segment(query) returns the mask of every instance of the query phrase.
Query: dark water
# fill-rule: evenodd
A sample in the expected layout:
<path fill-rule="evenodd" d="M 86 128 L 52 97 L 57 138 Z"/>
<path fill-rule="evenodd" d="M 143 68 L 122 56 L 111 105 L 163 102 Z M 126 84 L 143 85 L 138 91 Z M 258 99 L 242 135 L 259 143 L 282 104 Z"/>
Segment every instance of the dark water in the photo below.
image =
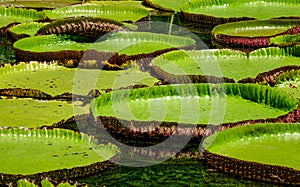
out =
<path fill-rule="evenodd" d="M 207 171 L 205 166 L 203 162 L 192 159 L 178 159 L 176 160 L 171 160 L 164 162 L 160 164 L 149 167 L 133 168 L 122 166 L 117 166 L 113 168 L 109 169 L 98 175 L 92 176 L 77 180 L 79 182 L 84 183 L 88 183 L 89 186 L 155 186 L 176 186 L 180 187 L 187 186 L 216 186 L 239 187 L 257 186 L 266 187 L 273 186 L 273 185 L 256 182 L 235 177 L 231 177 L 225 174 L 218 172 L 211 172 Z"/>
<path fill-rule="evenodd" d="M 14 52 L 12 48 L 13 43 L 8 39 L 10 38 L 4 37 L 0 37 L 0 64 L 10 63 L 14 63 L 15 61 L 15 56 Z"/>
<path fill-rule="evenodd" d="M 85 183 L 91 186 L 233 186 L 275 186 L 272 185 L 248 180 L 227 175 L 220 172 L 216 172 L 208 171 L 203 161 L 191 159 L 176 159 L 174 160 L 170 160 L 153 166 L 136 168 L 121 166 L 116 166 L 105 171 L 100 174 L 83 178 L 76 180 L 80 183 Z M 173 23 L 191 31 L 198 37 L 198 48 L 213 48 L 211 41 L 211 36 L 210 32 L 214 25 L 204 25 L 192 23 L 184 21 L 177 15 L 173 17 L 169 14 L 163 13 L 159 13 L 151 17 L 151 21 L 159 21 L 169 23 Z M 12 49 L 12 42 L 10 42 L 8 38 L 1 37 L 0 40 L 0 64 L 7 63 L 11 63 L 15 62 L 15 57 L 14 52 Z M 165 29 L 167 33 L 170 30 L 165 28 L 154 28 L 161 32 Z M 179 28 L 173 28 L 172 32 L 179 32 Z"/>

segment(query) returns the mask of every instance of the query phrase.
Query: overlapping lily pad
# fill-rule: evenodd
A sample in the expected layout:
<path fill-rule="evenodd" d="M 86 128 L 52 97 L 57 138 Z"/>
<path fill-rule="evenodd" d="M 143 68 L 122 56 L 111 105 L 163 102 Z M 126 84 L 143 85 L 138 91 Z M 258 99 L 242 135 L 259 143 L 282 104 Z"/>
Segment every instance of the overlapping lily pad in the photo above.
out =
<path fill-rule="evenodd" d="M 59 101 L 36 100 L 28 98 L 20 99 L 22 98 L 16 99 L 6 99 L 2 98 L 0 101 L 1 105 L 0 110 L 2 116 L 0 120 L 0 126 L 23 127 L 29 127 L 33 128 L 45 126 L 50 126 L 64 119 L 65 120 L 75 115 L 73 108 L 75 105 L 78 110 L 76 110 L 77 115 L 89 113 L 89 106 L 81 107 L 81 102 L 69 103 L 71 102 Z"/>
<path fill-rule="evenodd" d="M 107 89 L 117 89 L 134 85 L 142 84 L 152 86 L 158 80 L 146 73 L 135 69 L 130 69 L 122 71 L 113 71 L 81 69 L 69 68 L 63 67 L 56 64 L 51 64 L 32 62 L 28 64 L 22 63 L 12 66 L 10 65 L 0 68 L 0 74 L 1 80 L 0 85 L 0 89 L 12 89 L 17 88 L 39 90 L 54 97 L 66 93 L 72 93 L 78 95 L 85 96 L 92 90 L 96 89 L 103 93 Z M 30 96 L 34 98 L 34 95 Z"/>
<path fill-rule="evenodd" d="M 212 124 L 216 125 L 220 124 L 233 123 L 250 120 L 256 120 L 276 118 L 287 115 L 290 112 L 297 109 L 298 101 L 279 91 L 265 86 L 246 84 L 227 84 L 223 85 L 197 84 L 189 84 L 185 85 L 172 85 L 137 89 L 133 90 L 128 90 L 116 91 L 104 94 L 93 100 L 91 107 L 94 117 L 112 117 L 121 120 L 128 120 L 132 126 L 134 120 L 138 124 L 142 122 L 150 125 L 155 122 L 173 122 L 187 124 Z M 226 109 L 223 110 L 221 103 L 226 103 Z M 117 125 L 113 119 L 110 125 Z M 218 108 L 212 107 L 218 102 Z M 218 116 L 224 116 L 220 122 Z"/>
<path fill-rule="evenodd" d="M 47 23 L 34 22 L 30 22 L 28 23 L 24 23 L 11 27 L 9 30 L 13 38 L 16 40 L 23 39 L 21 38 L 27 37 L 34 36 L 40 28 L 47 24 Z"/>
<path fill-rule="evenodd" d="M 128 21 L 135 22 L 149 15 L 149 11 L 145 8 L 135 7 L 137 6 L 131 6 L 131 2 L 123 3 L 119 5 L 117 3 L 105 2 L 107 3 L 97 4 L 86 4 L 70 6 L 57 9 L 50 11 L 52 10 L 44 10 L 43 12 L 48 18 L 53 19 L 60 19 L 70 17 L 79 17 L 83 16 L 90 17 L 112 18 L 118 21 Z"/>
<path fill-rule="evenodd" d="M 300 21 L 291 19 L 292 20 L 259 20 L 247 21 L 231 23 L 222 24 L 215 27 L 212 32 L 214 41 L 219 45 L 226 47 L 237 48 L 251 48 L 253 49 L 263 47 L 268 47 L 271 45 L 279 45 L 279 44 L 283 45 L 283 41 L 275 43 L 273 40 L 279 36 L 284 37 L 292 37 L 300 32 Z M 286 40 L 285 43 L 289 43 Z"/>
<path fill-rule="evenodd" d="M 37 10 L 32 10 L 30 9 L 28 10 L 20 8 L 16 8 L 12 7 L 6 8 L 2 6 L 0 6 L 0 15 L 1 19 L 0 24 L 0 34 L 6 34 L 7 30 L 7 27 L 13 24 L 14 23 L 20 22 L 23 23 L 27 21 L 40 20 L 45 18 L 43 14 L 40 12 L 35 11 Z"/>
<path fill-rule="evenodd" d="M 210 0 L 192 0 L 185 3 L 181 7 L 184 17 L 189 20 L 199 22 L 203 22 L 217 24 L 229 22 L 256 19 L 262 20 L 266 19 L 287 17 L 300 17 L 300 12 L 299 14 L 298 8 L 300 1 L 270 0 L 239 0 L 235 1 L 229 0 L 222 0 L 218 1 Z"/>
<path fill-rule="evenodd" d="M 285 71 L 289 69 L 297 69 L 300 65 L 300 60 L 296 53 L 300 49 L 297 47 L 292 48 L 281 49 L 277 48 L 265 48 L 254 51 L 249 54 L 249 56 L 245 53 L 228 49 L 212 50 L 186 51 L 177 51 L 169 52 L 158 57 L 152 61 L 153 66 L 153 70 L 152 74 L 160 79 L 166 80 L 171 83 L 212 82 L 239 82 L 237 81 L 246 82 L 264 82 L 267 80 L 264 76 L 271 72 L 274 74 L 281 71 Z"/>
<path fill-rule="evenodd" d="M 204 140 L 204 146 L 206 150 L 206 159 L 210 165 L 229 173 L 249 178 L 270 182 L 296 185 L 300 183 L 300 154 L 299 150 L 300 128 L 300 124 L 259 124 L 229 129 L 212 135 Z"/>
<path fill-rule="evenodd" d="M 33 60 L 42 61 L 63 60 L 67 59 L 80 60 L 87 50 L 92 50 L 96 53 L 91 55 L 87 54 L 84 59 L 89 60 L 97 60 L 101 63 L 107 61 L 111 64 L 123 65 L 126 61 L 157 56 L 165 52 L 179 48 L 187 48 L 195 45 L 195 41 L 191 38 L 145 32 L 119 32 L 117 33 L 111 33 L 105 37 L 102 41 L 94 43 L 81 43 L 76 41 L 73 36 L 60 36 L 54 35 L 40 36 L 25 38 L 14 43 L 14 47 L 16 51 L 17 58 L 21 61 L 29 61 Z M 118 55 L 122 55 L 119 59 Z"/>
<path fill-rule="evenodd" d="M 183 3 L 187 2 L 187 0 L 175 0 L 171 1 L 157 0 L 144 0 L 144 2 L 152 7 L 162 10 L 167 11 L 173 11 L 180 12 L 180 8 Z"/>
<path fill-rule="evenodd" d="M 75 133 L 69 130 L 60 129 L 46 130 L 48 129 L 40 130 L 8 129 L 0 129 L 1 141 L 0 158 L 1 166 L 0 172 L 3 177 L 1 181 L 3 185 L 10 182 L 15 182 L 19 179 L 25 178 L 32 180 L 39 181 L 47 177 L 57 181 L 66 179 L 66 178 L 70 179 L 75 177 L 88 175 L 99 172 L 113 164 L 106 160 L 110 159 L 117 154 L 118 148 L 111 144 L 104 145 L 102 144 L 98 144 L 94 138 L 83 134 Z"/>

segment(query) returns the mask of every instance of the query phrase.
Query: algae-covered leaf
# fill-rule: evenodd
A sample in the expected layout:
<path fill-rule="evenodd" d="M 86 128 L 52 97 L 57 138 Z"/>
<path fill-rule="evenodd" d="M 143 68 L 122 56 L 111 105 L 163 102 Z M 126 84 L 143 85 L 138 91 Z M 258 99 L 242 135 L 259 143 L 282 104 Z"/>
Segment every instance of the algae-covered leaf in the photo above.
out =
<path fill-rule="evenodd" d="M 101 146 L 101 148 L 97 147 L 98 145 L 97 140 L 90 136 L 80 133 L 76 133 L 72 131 L 63 129 L 57 129 L 49 130 L 45 129 L 41 130 L 27 130 L 14 128 L 12 129 L 0 129 L 1 139 L 1 146 L 0 153 L 1 157 L 6 159 L 0 159 L 1 166 L 0 171 L 1 174 L 14 175 L 20 174 L 31 179 L 37 174 L 42 173 L 46 176 L 50 177 L 56 172 L 56 179 L 62 180 L 65 176 L 70 179 L 78 176 L 82 176 L 95 173 L 100 171 L 99 168 L 106 169 L 109 165 L 102 163 L 112 157 L 118 152 L 118 147 L 110 144 Z M 100 155 L 102 151 L 109 154 L 105 158 Z M 57 174 L 63 171 L 64 172 L 63 176 Z"/>
<path fill-rule="evenodd" d="M 184 3 L 181 7 L 183 14 L 185 18 L 190 20 L 202 22 L 213 23 L 215 24 L 229 22 L 242 20 L 257 19 L 261 20 L 266 19 L 284 17 L 300 17 L 299 9 L 298 9 L 300 2 L 299 0 L 294 1 L 276 0 L 262 1 L 264 0 L 238 0 L 234 1 L 228 0 L 221 0 L 217 1 L 211 0 L 191 0 L 191 1 Z"/>
<path fill-rule="evenodd" d="M 52 96 L 59 95 L 65 93 L 71 93 L 84 96 L 88 94 L 92 90 L 96 89 L 104 93 L 106 89 L 117 89 L 122 87 L 126 87 L 138 84 L 144 84 L 150 86 L 159 80 L 155 79 L 157 78 L 151 77 L 149 73 L 143 72 L 136 69 L 130 69 L 122 71 L 114 71 L 81 69 L 61 67 L 55 64 L 47 64 L 35 62 L 32 62 L 27 64 L 23 63 L 14 66 L 8 65 L 0 68 L 0 76 L 2 81 L 0 83 L 0 89 L 14 88 L 31 89 L 40 90 Z M 92 84 L 96 81 L 96 85 Z"/>
<path fill-rule="evenodd" d="M 43 13 L 48 17 L 51 19 L 59 19 L 69 17 L 79 17 L 83 16 L 90 17 L 97 17 L 114 19 L 118 21 L 130 21 L 135 22 L 142 18 L 147 16 L 149 15 L 149 11 L 145 8 L 135 7 L 137 6 L 131 6 L 131 2 L 125 3 L 119 6 L 115 3 L 107 2 L 108 3 L 96 4 L 89 4 L 75 5 L 61 8 L 53 10 L 44 10 Z"/>
<path fill-rule="evenodd" d="M 89 106 L 82 107 L 80 102 L 73 103 L 61 101 L 33 100 L 35 99 L 0 99 L 1 106 L 0 109 L 2 116 L 0 120 L 0 126 L 23 127 L 27 127 L 34 128 L 44 126 L 50 126 L 64 119 L 68 119 L 74 115 L 87 114 L 89 113 Z M 76 105 L 77 109 L 75 114 L 73 109 Z"/>

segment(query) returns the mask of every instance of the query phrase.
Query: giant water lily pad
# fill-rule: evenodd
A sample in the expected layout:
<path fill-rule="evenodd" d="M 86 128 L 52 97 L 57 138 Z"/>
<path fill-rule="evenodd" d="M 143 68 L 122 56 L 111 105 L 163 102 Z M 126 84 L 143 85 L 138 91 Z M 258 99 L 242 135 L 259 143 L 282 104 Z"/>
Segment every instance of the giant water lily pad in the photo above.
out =
<path fill-rule="evenodd" d="M 50 11 L 52 10 L 44 10 L 43 13 L 48 17 L 51 19 L 59 19 L 69 17 L 79 17 L 83 16 L 90 17 L 97 17 L 114 19 L 118 21 L 128 21 L 135 22 L 149 15 L 149 11 L 145 8 L 143 8 L 135 6 L 131 6 L 131 2 L 124 3 L 120 5 L 116 4 L 117 3 L 105 2 L 107 3 L 97 4 L 86 4 L 70 6 L 57 9 Z"/>
<path fill-rule="evenodd" d="M 14 43 L 14 48 L 17 48 L 16 54 L 19 60 L 29 61 L 31 60 L 46 61 L 70 59 L 80 60 L 83 56 L 85 51 L 90 50 L 95 50 L 99 52 L 109 53 L 108 54 L 105 60 L 114 60 L 112 57 L 114 52 L 121 55 L 125 55 L 127 58 L 123 56 L 122 59 L 118 59 L 110 63 L 116 63 L 121 64 L 128 59 L 135 59 L 151 57 L 161 54 L 166 50 L 167 51 L 174 50 L 174 48 L 180 48 L 189 47 L 195 45 L 195 41 L 193 39 L 185 37 L 151 33 L 147 32 L 119 32 L 117 33 L 111 33 L 102 38 L 100 42 L 92 43 L 82 43 L 78 42 L 71 36 L 60 36 L 54 35 L 40 36 L 25 38 Z M 99 60 L 102 55 L 93 55 L 90 60 Z"/>
<path fill-rule="evenodd" d="M 0 99 L 1 106 L 0 109 L 2 116 L 0 120 L 0 126 L 3 126 L 20 127 L 18 126 L 34 128 L 44 126 L 50 126 L 64 119 L 66 120 L 75 115 L 85 114 L 89 113 L 89 106 L 81 107 L 81 102 L 69 103 L 71 102 L 57 101 L 37 100 L 26 98 L 28 99 Z M 73 110 L 75 105 L 77 109 L 75 113 Z"/>
<path fill-rule="evenodd" d="M 148 8 L 142 5 L 143 2 L 142 1 L 132 0 L 118 0 L 120 1 L 109 0 L 109 2 L 107 1 L 89 1 L 88 3 L 92 4 L 105 5 L 109 3 L 110 5 L 119 6 L 126 6 L 130 5 L 130 6 L 139 8 L 146 9 L 144 8 L 151 10 L 151 8 Z"/>
<path fill-rule="evenodd" d="M 5 6 L 10 6 L 27 8 L 42 9 L 50 9 L 63 7 L 74 4 L 82 3 L 82 0 L 17 0 L 19 1 L 13 0 L 3 0 L 5 1 L 0 1 L 0 5 Z"/>
<path fill-rule="evenodd" d="M 285 49 L 273 48 L 264 48 L 251 52 L 248 57 L 246 53 L 226 49 L 214 50 L 183 51 L 177 51 L 169 52 L 158 57 L 152 61 L 154 71 L 152 75 L 172 83 L 211 82 L 217 82 L 221 81 L 230 82 L 237 82 L 243 80 L 249 81 L 248 78 L 250 78 L 250 82 L 254 82 L 258 75 L 266 73 L 272 70 L 280 71 L 282 69 L 295 68 L 300 65 L 299 57 L 294 57 L 294 51 L 298 51 L 298 47 L 294 48 Z"/>
<path fill-rule="evenodd" d="M 270 46 L 272 43 L 275 44 L 275 42 L 271 42 L 274 37 L 281 36 L 288 37 L 298 34 L 300 31 L 300 21 L 291 19 L 292 20 L 258 20 L 246 21 L 230 23 L 222 24 L 215 27 L 212 32 L 215 41 L 223 46 L 228 47 L 247 47 L 251 48 L 266 47 Z"/>
<path fill-rule="evenodd" d="M 35 10 L 29 10 L 18 8 L 14 8 L 12 7 L 6 8 L 2 6 L 0 6 L 0 15 L 1 19 L 0 24 L 0 29 L 3 28 L 4 28 L 13 23 L 19 22 L 23 22 L 21 23 L 28 21 L 39 20 L 44 18 L 44 16 L 42 13 L 38 12 Z"/>
<path fill-rule="evenodd" d="M 122 71 L 112 71 L 100 70 L 80 69 L 62 67 L 55 64 L 47 64 L 35 62 L 32 62 L 27 64 L 23 63 L 14 66 L 8 65 L 4 67 L 0 68 L 0 74 L 1 80 L 0 85 L 0 89 L 16 88 L 27 89 L 33 89 L 41 91 L 52 96 L 56 96 L 65 93 L 71 93 L 84 96 L 88 94 L 92 90 L 96 89 L 103 93 L 107 89 L 117 89 L 138 84 L 142 84 L 151 86 L 158 81 L 156 78 L 150 76 L 149 73 L 142 72 L 136 69 L 130 69 Z"/>
<path fill-rule="evenodd" d="M 190 20 L 202 22 L 213 23 L 217 24 L 222 23 L 242 20 L 257 19 L 261 20 L 265 19 L 285 17 L 300 17 L 300 14 L 298 10 L 298 7 L 300 3 L 298 0 L 296 1 L 272 0 L 268 1 L 262 0 L 240 0 L 236 1 L 226 0 L 215 1 L 211 0 L 191 0 L 191 1 L 184 3 L 181 8 L 183 12 L 184 17 Z"/>
<path fill-rule="evenodd" d="M 299 184 L 300 168 L 300 152 L 299 148 L 300 144 L 300 124 L 261 124 L 257 125 L 252 125 L 234 128 L 214 134 L 204 140 L 204 148 L 210 153 L 207 157 L 209 163 L 227 172 L 254 179 L 267 180 L 274 182 L 290 184 Z M 265 175 L 265 177 L 261 177 L 258 173 L 267 173 L 272 171 L 272 175 Z"/>
<path fill-rule="evenodd" d="M 189 84 L 187 85 L 174 85 L 164 86 L 117 91 L 104 94 L 93 100 L 91 107 L 94 116 L 109 116 L 124 120 L 147 121 L 159 121 L 174 122 L 190 124 L 214 124 L 231 123 L 248 120 L 253 120 L 271 118 L 276 118 L 286 114 L 297 108 L 298 100 L 287 97 L 288 95 L 277 90 L 257 85 L 245 84 L 232 84 L 220 85 L 198 84 Z M 218 104 L 218 108 L 213 107 Z"/>
<path fill-rule="evenodd" d="M 27 176 L 30 180 L 35 180 L 39 178 L 39 173 L 42 173 L 52 179 L 54 177 L 61 180 L 65 177 L 70 178 L 92 174 L 108 167 L 110 163 L 104 162 L 117 154 L 118 148 L 111 144 L 98 144 L 94 138 L 83 134 L 75 133 L 69 130 L 60 129 L 46 130 L 48 129 L 40 130 L 6 129 L 0 129 L 1 141 L 0 151 L 1 159 L 0 158 L 1 167 L 0 172 L 3 177 L 1 184 L 12 178 L 11 176 L 16 175 L 15 180 L 19 178 Z M 102 168 L 100 163 L 102 163 Z"/>

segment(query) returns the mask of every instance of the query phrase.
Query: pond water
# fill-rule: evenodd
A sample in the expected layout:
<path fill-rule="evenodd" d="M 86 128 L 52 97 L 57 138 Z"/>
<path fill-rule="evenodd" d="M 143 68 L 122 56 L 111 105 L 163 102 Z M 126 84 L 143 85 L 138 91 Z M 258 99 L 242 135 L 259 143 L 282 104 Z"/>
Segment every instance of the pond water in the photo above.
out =
<path fill-rule="evenodd" d="M 187 159 L 181 160 L 170 160 L 153 166 L 140 168 L 134 168 L 122 166 L 116 166 L 107 170 L 100 174 L 83 178 L 76 180 L 80 183 L 85 183 L 91 186 L 275 186 L 268 184 L 239 178 L 222 173 L 208 170 L 205 166 L 202 160 Z M 201 25 L 183 21 L 178 15 L 174 17 L 164 13 L 162 14 L 158 13 L 157 15 L 151 17 L 152 21 L 172 22 L 175 24 L 183 27 L 191 31 L 199 37 L 209 48 L 213 48 L 211 41 L 211 36 L 210 32 L 213 27 L 212 25 Z M 15 58 L 14 52 L 12 49 L 12 43 L 9 38 L 1 37 L 0 40 L 0 64 L 9 63 L 15 63 Z M 202 48 L 201 44 L 198 48 Z"/>

